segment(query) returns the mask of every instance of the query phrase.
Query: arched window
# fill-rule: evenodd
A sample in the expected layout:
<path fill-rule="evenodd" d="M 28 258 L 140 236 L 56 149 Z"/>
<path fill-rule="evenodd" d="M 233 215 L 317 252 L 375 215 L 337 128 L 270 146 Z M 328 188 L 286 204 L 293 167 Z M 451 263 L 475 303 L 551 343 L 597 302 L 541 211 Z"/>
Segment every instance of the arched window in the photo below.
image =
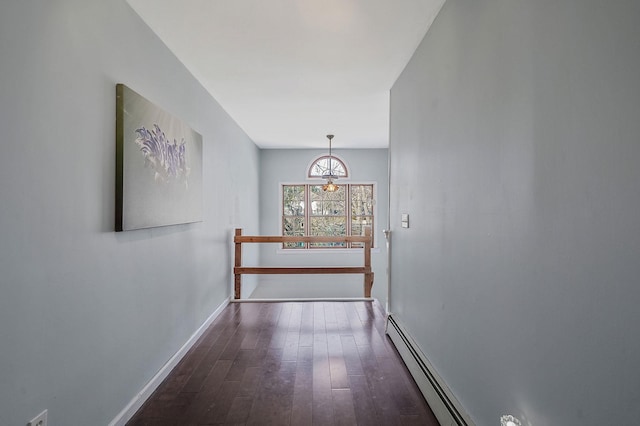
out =
<path fill-rule="evenodd" d="M 308 170 L 308 178 L 323 178 L 330 174 L 338 178 L 348 178 L 348 170 L 344 162 L 334 155 L 331 156 L 331 161 L 329 162 L 329 156 L 325 155 L 314 160 Z M 328 164 L 331 163 L 331 171 Z"/>

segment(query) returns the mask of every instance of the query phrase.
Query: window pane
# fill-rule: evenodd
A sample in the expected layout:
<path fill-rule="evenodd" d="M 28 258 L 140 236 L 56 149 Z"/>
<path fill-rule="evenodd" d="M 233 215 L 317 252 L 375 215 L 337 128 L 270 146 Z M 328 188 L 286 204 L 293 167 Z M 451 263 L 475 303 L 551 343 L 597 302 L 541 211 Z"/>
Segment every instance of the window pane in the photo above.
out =
<path fill-rule="evenodd" d="M 373 195 L 373 185 L 351 185 L 351 212 L 352 216 L 351 227 L 351 235 L 364 235 L 363 226 L 367 225 L 371 227 L 373 236 L 373 208 L 374 204 Z M 362 247 L 363 243 L 353 243 L 351 247 Z"/>
<path fill-rule="evenodd" d="M 304 185 L 285 185 L 283 188 L 283 216 L 304 216 Z"/>
<path fill-rule="evenodd" d="M 373 216 L 373 185 L 351 185 L 351 202 L 352 216 Z"/>
<path fill-rule="evenodd" d="M 372 230 L 372 235 L 374 227 L 373 221 L 373 217 L 352 217 L 351 228 L 351 235 L 356 236 L 364 236 L 364 231 L 363 226 L 370 226 Z M 365 245 L 362 243 L 352 243 L 352 247 L 362 247 Z"/>
<path fill-rule="evenodd" d="M 305 236 L 304 227 L 304 218 L 292 217 L 285 217 L 283 220 L 283 236 Z M 305 248 L 305 242 L 296 242 L 294 243 L 284 243 L 284 248 Z"/>
<path fill-rule="evenodd" d="M 323 191 L 321 185 L 313 185 L 311 188 L 311 210 L 310 212 L 312 216 L 343 216 L 346 214 L 345 207 L 345 185 L 339 186 L 338 190 L 334 192 L 329 192 Z"/>
<path fill-rule="evenodd" d="M 315 236 L 342 236 L 346 235 L 346 217 L 342 216 L 343 217 L 311 217 L 311 224 L 310 235 Z M 309 245 L 312 247 L 346 247 L 346 243 L 314 243 Z"/>
<path fill-rule="evenodd" d="M 344 216 L 345 212 L 344 200 L 332 201 L 334 200 L 320 200 L 316 201 L 311 201 L 311 214 L 314 216 Z"/>

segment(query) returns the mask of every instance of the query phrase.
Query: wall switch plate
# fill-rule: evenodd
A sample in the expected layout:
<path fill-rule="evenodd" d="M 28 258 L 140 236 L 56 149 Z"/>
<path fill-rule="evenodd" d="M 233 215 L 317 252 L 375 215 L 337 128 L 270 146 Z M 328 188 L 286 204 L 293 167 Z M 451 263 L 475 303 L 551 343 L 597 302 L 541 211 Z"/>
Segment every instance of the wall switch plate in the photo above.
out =
<path fill-rule="evenodd" d="M 48 410 L 44 410 L 44 411 L 30 421 L 27 425 L 28 426 L 47 426 L 47 416 Z"/>
<path fill-rule="evenodd" d="M 409 214 L 401 214 L 401 227 L 404 228 L 409 228 Z"/>

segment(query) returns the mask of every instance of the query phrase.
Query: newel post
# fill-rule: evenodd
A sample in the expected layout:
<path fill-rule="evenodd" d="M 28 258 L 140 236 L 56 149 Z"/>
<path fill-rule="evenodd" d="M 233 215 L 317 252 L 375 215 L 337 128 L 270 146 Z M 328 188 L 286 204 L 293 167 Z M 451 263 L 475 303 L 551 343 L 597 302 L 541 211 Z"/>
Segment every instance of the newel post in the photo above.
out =
<path fill-rule="evenodd" d="M 240 299 L 241 295 L 242 275 L 237 272 L 237 268 L 242 267 L 242 247 L 241 242 L 237 242 L 237 238 L 234 238 L 235 247 L 234 266 L 234 299 Z M 235 228 L 235 237 L 238 237 L 242 236 L 242 228 Z"/>
<path fill-rule="evenodd" d="M 366 242 L 364 244 L 364 265 L 365 269 L 364 280 L 364 297 L 370 298 L 373 284 L 374 276 L 371 267 L 371 251 L 372 245 L 371 230 L 371 226 L 364 226 L 364 233 L 367 238 Z"/>

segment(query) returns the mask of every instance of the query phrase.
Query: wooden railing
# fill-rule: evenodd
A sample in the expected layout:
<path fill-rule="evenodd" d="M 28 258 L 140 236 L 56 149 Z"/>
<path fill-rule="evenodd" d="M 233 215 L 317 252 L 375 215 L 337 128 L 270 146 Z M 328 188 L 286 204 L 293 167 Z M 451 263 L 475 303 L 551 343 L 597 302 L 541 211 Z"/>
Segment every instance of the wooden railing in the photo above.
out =
<path fill-rule="evenodd" d="M 374 275 L 371 268 L 371 255 L 372 241 L 371 230 L 370 226 L 364 226 L 364 236 L 342 236 L 336 237 L 314 236 L 243 236 L 241 228 L 236 228 L 234 238 L 235 250 L 234 273 L 234 299 L 241 299 L 242 274 L 364 274 L 364 297 L 370 298 Z M 242 266 L 242 243 L 295 243 L 297 242 L 314 243 L 363 243 L 364 259 L 364 266 L 352 267 L 338 267 L 334 266 L 322 267 L 250 267 Z"/>

